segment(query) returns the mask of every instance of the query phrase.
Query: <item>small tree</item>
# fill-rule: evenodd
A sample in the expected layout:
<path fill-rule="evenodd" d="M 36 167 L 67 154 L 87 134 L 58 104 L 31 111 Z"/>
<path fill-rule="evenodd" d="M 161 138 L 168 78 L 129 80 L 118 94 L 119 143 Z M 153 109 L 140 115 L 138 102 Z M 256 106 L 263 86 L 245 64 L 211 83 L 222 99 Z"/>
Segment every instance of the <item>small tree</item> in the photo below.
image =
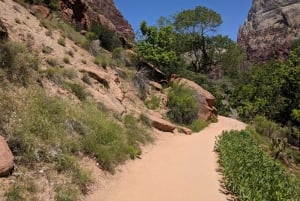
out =
<path fill-rule="evenodd" d="M 207 73 L 212 63 L 212 59 L 209 55 L 207 48 L 208 44 L 208 34 L 216 32 L 217 28 L 221 25 L 222 21 L 221 16 L 213 10 L 207 8 L 207 7 L 198 6 L 194 9 L 190 9 L 186 10 L 180 12 L 174 16 L 174 24 L 176 31 L 177 31 L 183 34 L 188 38 L 187 42 L 187 46 L 192 58 L 192 64 L 196 72 L 202 72 Z"/>

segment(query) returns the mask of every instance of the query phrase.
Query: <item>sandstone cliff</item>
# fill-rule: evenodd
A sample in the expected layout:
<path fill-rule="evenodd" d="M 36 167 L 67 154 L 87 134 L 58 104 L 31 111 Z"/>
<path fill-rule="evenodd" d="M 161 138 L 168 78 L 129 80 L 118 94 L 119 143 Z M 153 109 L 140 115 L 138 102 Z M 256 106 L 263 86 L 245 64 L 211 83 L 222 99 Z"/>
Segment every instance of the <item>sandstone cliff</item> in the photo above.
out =
<path fill-rule="evenodd" d="M 66 20 L 70 22 L 81 26 L 86 29 L 90 26 L 93 21 L 108 26 L 112 30 L 116 31 L 128 37 L 133 38 L 134 34 L 133 30 L 131 26 L 118 9 L 114 4 L 113 0 L 91 0 L 87 1 L 81 0 L 60 0 L 59 5 L 62 15 Z"/>
<path fill-rule="evenodd" d="M 243 26 L 240 28 L 238 36 L 238 44 L 246 51 L 247 57 L 247 61 L 252 63 L 255 62 L 262 63 L 273 58 L 277 58 L 281 59 L 286 57 L 291 46 L 294 41 L 300 39 L 300 0 L 253 0 L 252 6 L 249 12 L 248 17 Z"/>

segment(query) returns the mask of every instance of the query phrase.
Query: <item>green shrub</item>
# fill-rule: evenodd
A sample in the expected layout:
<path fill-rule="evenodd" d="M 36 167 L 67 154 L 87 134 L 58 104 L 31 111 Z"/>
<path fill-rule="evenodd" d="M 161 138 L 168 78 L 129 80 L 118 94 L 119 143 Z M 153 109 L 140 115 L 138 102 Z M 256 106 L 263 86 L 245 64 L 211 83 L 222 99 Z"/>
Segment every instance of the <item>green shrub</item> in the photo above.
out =
<path fill-rule="evenodd" d="M 60 44 L 60 45 L 65 47 L 66 46 L 65 39 L 66 38 L 59 38 L 58 40 L 58 44 Z"/>
<path fill-rule="evenodd" d="M 159 108 L 160 102 L 160 98 L 156 97 L 158 96 L 153 95 L 152 94 L 151 99 L 145 101 L 145 105 L 146 105 L 148 109 L 154 110 L 158 108 Z"/>
<path fill-rule="evenodd" d="M 15 42 L 13 42 L 9 41 L 0 45 L 0 68 L 3 69 L 6 74 L 6 79 L 10 81 L 11 82 L 19 83 L 25 86 L 27 86 L 30 82 L 30 77 L 32 77 L 34 70 L 35 72 L 38 68 L 38 58 L 34 55 L 22 44 Z"/>
<path fill-rule="evenodd" d="M 63 100 L 57 97 L 48 97 L 43 92 L 30 90 L 27 94 L 24 95 L 22 102 L 26 107 L 20 105 L 16 110 L 18 121 L 14 122 L 13 129 L 8 138 L 8 142 L 14 153 L 18 158 L 17 163 L 22 163 L 22 165 L 32 165 L 38 162 L 47 162 L 53 160 L 56 152 L 65 151 L 74 151 L 79 149 L 79 144 L 75 138 L 66 134 L 65 124 L 64 123 L 68 115 L 67 110 L 68 106 Z"/>
<path fill-rule="evenodd" d="M 78 186 L 78 187 L 83 194 L 87 194 L 88 190 L 88 186 L 92 181 L 91 172 L 89 171 L 84 170 L 79 167 L 77 167 L 77 168 L 73 170 L 72 177 L 72 183 Z"/>
<path fill-rule="evenodd" d="M 204 129 L 204 128 L 208 126 L 208 122 L 207 122 L 203 120 L 197 119 L 198 120 L 194 120 L 192 123 L 192 124 L 189 125 L 189 128 L 194 132 L 198 132 Z"/>
<path fill-rule="evenodd" d="M 83 111 L 79 116 L 81 117 L 81 121 L 88 126 L 90 132 L 82 139 L 82 143 L 85 151 L 89 154 L 95 157 L 103 169 L 114 172 L 115 165 L 126 160 L 128 157 L 126 149 L 126 137 L 121 126 L 115 122 L 108 118 L 94 105 L 90 103 L 85 103 L 83 106 Z"/>
<path fill-rule="evenodd" d="M 42 51 L 44 54 L 49 54 L 53 52 L 53 48 L 52 48 L 49 46 L 43 46 Z"/>
<path fill-rule="evenodd" d="M 63 58 L 63 62 L 67 64 L 70 64 L 70 60 L 69 57 L 66 56 Z"/>
<path fill-rule="evenodd" d="M 20 201 L 24 200 L 23 194 L 23 190 L 22 190 L 21 186 L 15 185 L 13 185 L 8 191 L 6 194 L 6 200 L 9 201 Z"/>
<path fill-rule="evenodd" d="M 51 81 L 57 85 L 63 87 L 65 82 L 64 81 L 63 76 L 63 72 L 61 68 L 57 67 L 50 67 L 45 70 L 41 71 L 40 72 L 40 73 L 45 74 L 46 77 Z"/>
<path fill-rule="evenodd" d="M 116 48 L 121 46 L 121 43 L 116 32 L 110 29 L 109 27 L 97 24 L 98 23 L 92 23 L 90 31 L 90 32 L 94 34 L 90 34 L 91 40 L 99 39 L 101 41 L 100 45 L 105 49 L 111 51 Z"/>
<path fill-rule="evenodd" d="M 147 141 L 151 141 L 152 140 L 148 132 L 142 127 L 138 125 L 138 121 L 131 115 L 126 115 L 124 118 L 123 122 L 126 129 L 127 139 L 127 143 L 128 143 L 137 147 L 138 149 L 138 143 L 143 143 L 144 145 Z"/>
<path fill-rule="evenodd" d="M 87 96 L 87 92 L 86 92 L 84 87 L 76 83 L 67 83 L 67 85 L 76 96 L 81 100 L 85 100 Z"/>
<path fill-rule="evenodd" d="M 79 197 L 79 193 L 76 187 L 77 186 L 75 186 L 71 184 L 64 184 L 56 187 L 55 192 L 56 190 L 55 200 L 58 201 L 73 201 L 78 200 Z"/>
<path fill-rule="evenodd" d="M 56 59 L 52 58 L 47 58 L 46 60 L 47 64 L 48 64 L 52 67 L 54 67 L 58 66 L 58 61 Z"/>
<path fill-rule="evenodd" d="M 72 68 L 67 68 L 69 69 L 63 69 L 63 76 L 71 80 L 77 77 L 77 71 L 76 70 Z"/>
<path fill-rule="evenodd" d="M 256 116 L 253 122 L 253 125 L 256 131 L 256 132 L 269 138 L 271 138 L 273 134 L 274 134 L 280 130 L 280 127 L 274 122 L 267 120 L 265 117 L 261 116 Z"/>
<path fill-rule="evenodd" d="M 152 128 L 152 122 L 148 116 L 143 113 L 141 113 L 139 118 L 142 124 L 145 125 L 145 126 L 150 128 L 151 126 Z"/>
<path fill-rule="evenodd" d="M 168 116 L 170 119 L 176 123 L 183 124 L 187 125 L 192 123 L 193 121 L 197 119 L 197 115 L 199 108 L 195 95 L 195 92 L 191 89 L 182 85 L 180 85 L 174 84 L 168 94 L 168 100 L 167 105 L 169 109 Z"/>
<path fill-rule="evenodd" d="M 270 156 L 263 152 L 251 137 L 247 131 L 232 131 L 228 132 L 224 132 L 219 138 L 216 143 L 216 149 L 219 153 L 220 159 L 220 163 L 223 168 L 225 186 L 235 194 L 239 196 L 240 200 L 264 200 L 281 201 L 283 200 L 298 201 L 300 196 L 300 187 L 294 176 L 287 171 L 282 165 L 272 159 Z"/>

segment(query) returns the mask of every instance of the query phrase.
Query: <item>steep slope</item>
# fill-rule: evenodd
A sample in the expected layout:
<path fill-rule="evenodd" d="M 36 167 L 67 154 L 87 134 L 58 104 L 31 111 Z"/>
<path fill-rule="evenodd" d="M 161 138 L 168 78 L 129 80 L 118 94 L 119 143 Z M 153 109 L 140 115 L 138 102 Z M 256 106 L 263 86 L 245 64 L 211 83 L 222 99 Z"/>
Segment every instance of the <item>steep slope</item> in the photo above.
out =
<path fill-rule="evenodd" d="M 291 46 L 295 40 L 300 39 L 300 2 L 297 0 L 254 0 L 246 21 L 239 31 L 238 36 L 238 43 L 246 52 L 248 61 L 252 63 L 255 62 L 264 62 L 272 58 L 284 58 L 286 57 Z"/>

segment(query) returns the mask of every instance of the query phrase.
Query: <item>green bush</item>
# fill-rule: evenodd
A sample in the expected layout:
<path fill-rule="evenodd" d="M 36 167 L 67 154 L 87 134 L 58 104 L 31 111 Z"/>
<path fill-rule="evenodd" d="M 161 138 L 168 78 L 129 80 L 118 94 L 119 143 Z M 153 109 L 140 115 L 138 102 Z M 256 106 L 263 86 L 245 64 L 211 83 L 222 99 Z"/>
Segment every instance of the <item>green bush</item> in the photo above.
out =
<path fill-rule="evenodd" d="M 57 186 L 55 190 L 56 190 L 55 200 L 58 201 L 71 201 L 78 200 L 79 196 L 79 193 L 76 187 L 77 186 L 75 186 L 71 184 L 63 184 L 65 185 L 61 185 Z"/>
<path fill-rule="evenodd" d="M 26 86 L 28 85 L 33 74 L 33 71 L 38 69 L 38 58 L 34 55 L 22 44 L 15 42 L 10 41 L 2 44 L 0 44 L 0 68 L 3 69 L 6 74 L 6 79 L 11 82 L 18 83 L 22 84 L 22 85 Z"/>
<path fill-rule="evenodd" d="M 76 98 L 77 96 L 79 100 L 85 100 L 88 94 L 86 93 L 88 92 L 86 92 L 84 87 L 76 83 L 66 83 L 67 85 L 76 96 Z"/>
<path fill-rule="evenodd" d="M 256 132 L 269 138 L 271 138 L 273 134 L 274 134 L 280 130 L 280 127 L 274 122 L 266 119 L 265 117 L 261 116 L 256 116 L 254 119 L 253 123 L 254 129 L 255 127 Z"/>
<path fill-rule="evenodd" d="M 200 119 L 196 119 L 198 120 L 194 120 L 192 123 L 192 124 L 189 125 L 189 128 L 194 132 L 198 132 L 202 130 L 206 127 L 208 126 L 208 122 L 205 121 Z"/>
<path fill-rule="evenodd" d="M 65 38 L 62 38 L 62 37 L 58 39 L 58 44 L 60 44 L 60 45 L 65 47 L 66 45 Z"/>
<path fill-rule="evenodd" d="M 90 31 L 93 34 L 89 34 L 90 36 L 90 40 L 93 40 L 98 39 L 101 41 L 100 45 L 105 49 L 111 51 L 112 51 L 116 48 L 120 47 L 121 45 L 118 34 L 114 31 L 109 28 L 108 26 L 104 26 L 94 22 L 95 23 L 92 23 Z"/>
<path fill-rule="evenodd" d="M 64 123 L 68 116 L 67 110 L 68 106 L 63 100 L 57 97 L 49 97 L 44 94 L 44 92 L 31 90 L 22 98 L 23 104 L 27 107 L 18 106 L 15 111 L 18 119 L 18 121 L 14 122 L 13 129 L 8 138 L 8 142 L 16 156 L 19 156 L 17 162 L 26 165 L 32 165 L 38 162 L 45 162 L 52 161 L 55 157 L 54 153 L 67 151 L 68 152 L 79 150 L 79 141 L 74 137 L 67 135 L 65 125 Z"/>
<path fill-rule="evenodd" d="M 300 187 L 296 180 L 295 176 L 289 173 L 282 165 L 275 161 L 270 156 L 263 152 L 255 142 L 247 131 L 231 131 L 229 132 L 224 132 L 219 138 L 216 143 L 216 149 L 219 153 L 220 158 L 219 162 L 223 168 L 224 178 L 224 182 L 227 188 L 235 194 L 239 196 L 240 200 L 244 201 L 263 200 L 281 201 L 283 200 L 298 201 L 300 196 Z"/>
<path fill-rule="evenodd" d="M 158 96 L 153 95 L 152 94 L 151 99 L 145 101 L 145 104 L 148 109 L 154 110 L 158 108 L 159 108 L 160 102 L 160 98 L 156 97 Z"/>
<path fill-rule="evenodd" d="M 174 84 L 168 94 L 168 100 L 167 105 L 169 109 L 168 116 L 170 119 L 176 123 L 188 125 L 192 123 L 193 121 L 197 119 L 197 114 L 199 110 L 199 106 L 197 102 L 197 100 L 195 96 L 195 92 L 191 89 L 183 85 Z"/>

